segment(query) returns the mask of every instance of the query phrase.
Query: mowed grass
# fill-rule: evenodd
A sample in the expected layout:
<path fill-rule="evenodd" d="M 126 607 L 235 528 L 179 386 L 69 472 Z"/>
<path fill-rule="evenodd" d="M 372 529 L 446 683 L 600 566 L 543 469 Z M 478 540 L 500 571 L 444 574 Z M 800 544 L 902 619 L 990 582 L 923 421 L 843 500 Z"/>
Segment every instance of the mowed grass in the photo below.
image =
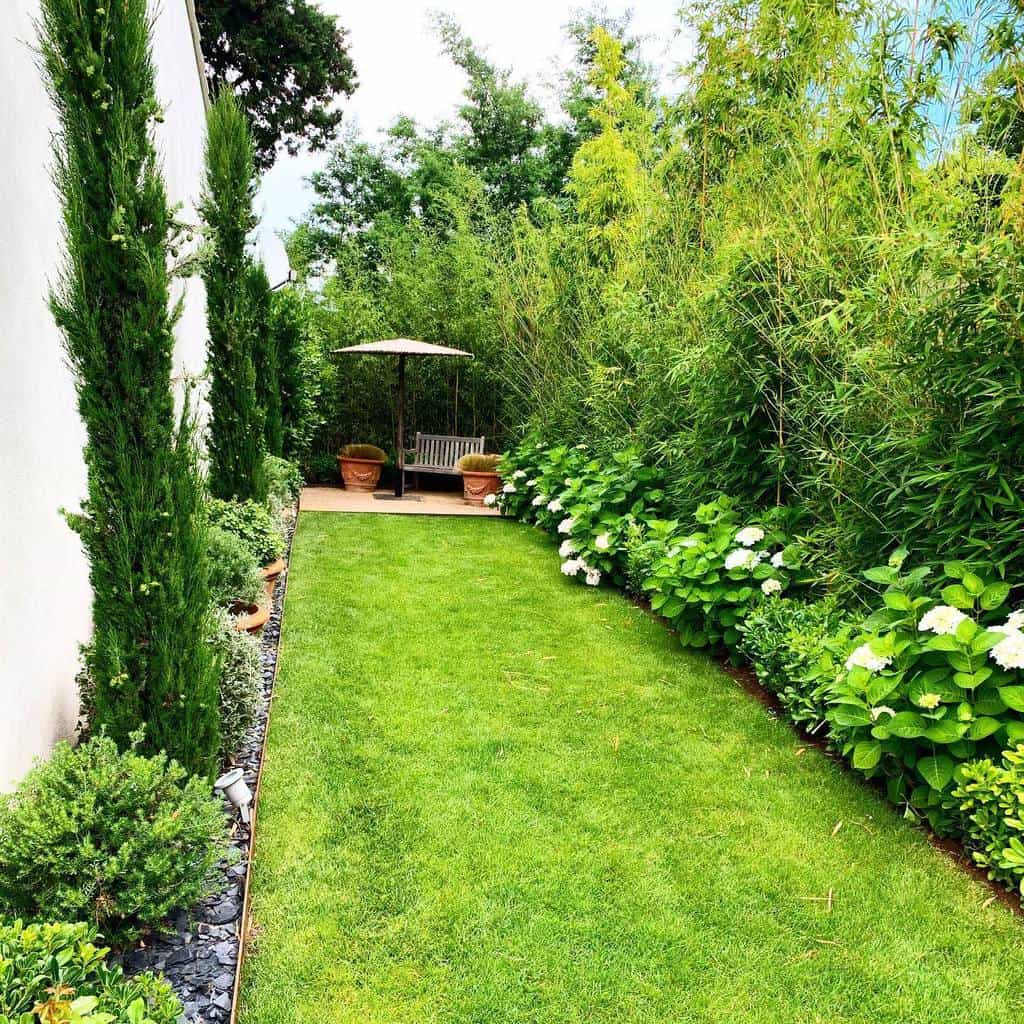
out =
<path fill-rule="evenodd" d="M 1004 1024 L 1024 1013 L 1024 924 L 943 856 L 873 793 L 795 736 L 705 657 L 683 652 L 662 626 L 612 591 L 585 588 L 561 578 L 552 544 L 538 533 L 505 521 L 302 513 L 291 562 L 281 665 L 263 784 L 253 891 L 257 944 L 244 969 L 242 1024 L 457 1024 L 683 1022 Z"/>

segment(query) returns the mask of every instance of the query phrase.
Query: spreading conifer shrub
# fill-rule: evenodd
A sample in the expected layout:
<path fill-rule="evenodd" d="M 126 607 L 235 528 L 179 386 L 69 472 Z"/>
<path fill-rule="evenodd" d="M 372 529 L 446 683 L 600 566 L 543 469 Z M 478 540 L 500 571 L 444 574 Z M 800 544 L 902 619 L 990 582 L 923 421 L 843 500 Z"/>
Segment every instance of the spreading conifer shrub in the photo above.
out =
<path fill-rule="evenodd" d="M 108 940 L 121 945 L 162 922 L 174 908 L 190 908 L 207 894 L 213 868 L 226 848 L 226 820 L 205 779 L 188 776 L 182 767 L 162 754 L 150 758 L 139 752 L 140 738 L 137 734 L 123 753 L 109 737 L 98 735 L 76 748 L 59 743 L 48 760 L 37 764 L 10 795 L 0 801 L 0 911 L 9 916 L 93 922 Z"/>
<path fill-rule="evenodd" d="M 144 749 L 168 751 L 191 771 L 209 775 L 217 758 L 216 670 L 206 641 L 208 600 L 201 490 L 190 413 L 176 420 L 172 380 L 174 338 L 169 269 L 180 238 L 167 199 L 150 130 L 162 114 L 156 98 L 150 36 L 151 12 L 146 0 L 41 0 L 41 59 L 58 119 L 54 177 L 64 217 L 65 261 L 51 303 L 75 380 L 79 409 L 86 431 L 87 496 L 80 514 L 71 517 L 88 557 L 93 599 L 92 671 L 95 685 L 95 719 L 120 746 L 145 722 Z"/>
<path fill-rule="evenodd" d="M 183 1008 L 167 982 L 147 971 L 126 979 L 121 967 L 105 963 L 109 949 L 101 945 L 101 936 L 91 924 L 38 923 L 26 924 L 20 920 L 0 925 L 0 1021 L 4 1024 L 33 1024 L 37 1020 L 55 1024 L 177 1024 Z"/>

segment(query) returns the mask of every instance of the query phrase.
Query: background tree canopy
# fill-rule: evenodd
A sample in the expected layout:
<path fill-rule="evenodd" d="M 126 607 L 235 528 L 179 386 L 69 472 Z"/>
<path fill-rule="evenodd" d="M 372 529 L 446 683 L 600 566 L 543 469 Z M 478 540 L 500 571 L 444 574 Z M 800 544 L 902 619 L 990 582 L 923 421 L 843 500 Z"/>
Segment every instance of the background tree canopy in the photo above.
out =
<path fill-rule="evenodd" d="M 1022 16 L 1015 0 L 997 0 L 958 22 L 944 6 L 798 0 L 692 3 L 680 14 L 697 47 L 674 95 L 659 86 L 628 26 L 596 9 L 566 28 L 574 49 L 553 114 L 448 21 L 438 20 L 442 48 L 467 72 L 468 86 L 452 122 L 428 131 L 403 118 L 379 142 L 346 135 L 312 183 L 317 200 L 288 242 L 294 265 L 323 284 L 308 296 L 325 348 L 391 334 L 456 344 L 478 355 L 469 367 L 424 367 L 412 381 L 412 429 L 487 435 L 493 449 L 532 431 L 549 443 L 586 441 L 601 453 L 636 444 L 665 471 L 675 516 L 724 491 L 754 514 L 774 506 L 805 544 L 821 577 L 841 582 L 899 543 L 924 558 L 958 554 L 1024 570 L 1024 369 L 1024 313 L 1024 173 L 1021 168 Z M 322 363 L 322 423 L 312 445 L 325 462 L 344 441 L 390 442 L 392 397 L 376 366 Z"/>
<path fill-rule="evenodd" d="M 195 6 L 209 83 L 216 89 L 230 84 L 249 118 L 255 142 L 257 164 L 262 170 L 272 165 L 279 145 L 294 155 L 303 144 L 314 150 L 324 148 L 335 136 L 343 113 L 332 104 L 339 95 L 351 96 L 356 84 L 355 70 L 347 50 L 344 30 L 328 15 L 306 0 L 196 0 Z"/>

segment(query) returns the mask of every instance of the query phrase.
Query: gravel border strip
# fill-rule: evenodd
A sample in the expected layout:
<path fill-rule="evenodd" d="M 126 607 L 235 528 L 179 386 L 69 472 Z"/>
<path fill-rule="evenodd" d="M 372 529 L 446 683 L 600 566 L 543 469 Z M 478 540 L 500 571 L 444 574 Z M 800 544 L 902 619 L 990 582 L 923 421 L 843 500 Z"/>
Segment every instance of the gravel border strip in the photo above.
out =
<path fill-rule="evenodd" d="M 165 930 L 149 936 L 145 943 L 121 957 L 127 975 L 132 975 L 148 970 L 163 973 L 185 1008 L 179 1024 L 224 1024 L 235 1020 L 248 898 L 249 873 L 253 842 L 255 813 L 269 716 L 276 676 L 282 613 L 289 569 L 286 565 L 274 588 L 269 617 L 260 637 L 262 700 L 255 719 L 232 765 L 243 768 L 245 780 L 254 794 L 252 824 L 246 826 L 225 800 L 225 813 L 230 823 L 229 847 L 234 853 L 217 864 L 224 883 L 192 910 L 172 913 Z M 297 503 L 285 543 L 287 562 L 298 517 Z"/>

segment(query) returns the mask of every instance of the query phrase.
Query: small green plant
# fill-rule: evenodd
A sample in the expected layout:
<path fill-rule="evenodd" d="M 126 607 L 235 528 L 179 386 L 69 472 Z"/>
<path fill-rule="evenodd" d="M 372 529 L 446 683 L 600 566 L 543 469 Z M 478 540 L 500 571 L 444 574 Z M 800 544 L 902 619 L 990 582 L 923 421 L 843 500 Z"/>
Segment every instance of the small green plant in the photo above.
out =
<path fill-rule="evenodd" d="M 976 862 L 988 870 L 989 878 L 1006 882 L 1024 892 L 1024 745 L 1017 745 L 1015 749 L 1004 751 L 1001 765 L 985 759 L 965 764 L 958 769 L 958 781 L 951 794 L 959 819 L 960 831 Z"/>
<path fill-rule="evenodd" d="M 262 679 L 259 641 L 256 637 L 236 629 L 233 617 L 226 612 L 221 611 L 216 614 L 211 643 L 221 666 L 220 694 L 221 758 L 226 761 L 238 751 L 255 718 L 262 695 Z"/>
<path fill-rule="evenodd" d="M 337 480 L 339 470 L 336 456 L 323 453 L 310 454 L 304 461 L 303 471 L 305 482 L 315 485 L 332 483 Z"/>
<path fill-rule="evenodd" d="M 678 632 L 680 642 L 687 647 L 724 647 L 734 658 L 740 641 L 740 626 L 758 599 L 780 595 L 788 586 L 800 564 L 797 548 L 786 545 L 784 534 L 757 524 L 742 526 L 733 501 L 723 496 L 698 508 L 695 519 L 705 528 L 686 535 L 672 536 L 667 552 L 652 565 L 651 574 L 644 587 L 651 595 L 651 608 L 666 618 Z"/>
<path fill-rule="evenodd" d="M 757 602 L 740 625 L 739 651 L 750 660 L 762 685 L 777 695 L 789 718 L 810 733 L 817 733 L 826 724 L 827 692 L 842 670 L 852 626 L 846 621 L 845 614 L 832 599 L 808 602 L 792 598 L 769 597 Z"/>
<path fill-rule="evenodd" d="M 225 817 L 204 779 L 188 776 L 182 767 L 162 754 L 147 758 L 136 750 L 140 738 L 136 733 L 129 749 L 121 753 L 111 739 L 100 735 L 73 749 L 66 743 L 58 744 L 49 760 L 37 764 L 0 806 L 0 910 L 12 916 L 91 921 L 112 942 L 125 943 L 163 920 L 174 907 L 191 907 L 207 892 L 211 871 L 225 849 Z"/>
<path fill-rule="evenodd" d="M 268 494 L 268 501 L 281 506 L 291 505 L 298 498 L 302 485 L 302 472 L 296 463 L 269 454 L 264 461 L 264 471 L 267 482 Z"/>
<path fill-rule="evenodd" d="M 347 444 L 341 450 L 340 455 L 345 458 L 369 460 L 383 463 L 386 462 L 387 457 L 385 452 L 377 446 L 370 444 Z"/>
<path fill-rule="evenodd" d="M 865 577 L 882 588 L 882 606 L 865 620 L 845 662 L 845 670 L 830 693 L 829 721 L 844 753 L 861 772 L 886 778 L 890 800 L 908 805 L 908 812 L 925 815 L 936 830 L 948 831 L 951 824 L 947 796 L 956 781 L 958 764 L 981 757 L 996 757 L 1003 749 L 1024 741 L 1024 642 L 1024 614 L 1006 610 L 1011 585 L 982 575 L 961 562 L 947 562 L 934 585 L 926 590 L 925 581 L 934 573 L 927 565 L 903 573 L 906 550 L 898 550 L 884 566 L 866 570 Z"/>
<path fill-rule="evenodd" d="M 149 972 L 126 978 L 121 967 L 105 963 L 109 949 L 101 946 L 98 931 L 87 923 L 66 924 L 62 923 L 26 924 L 20 920 L 0 925 L 0 1024 L 85 1024 L 177 1024 L 183 1008 L 167 982 Z"/>
<path fill-rule="evenodd" d="M 457 468 L 462 472 L 497 473 L 501 458 L 501 454 L 470 453 L 462 456 L 458 461 Z"/>
<path fill-rule="evenodd" d="M 283 551 L 284 539 L 281 531 L 267 507 L 262 503 L 254 501 L 235 502 L 212 499 L 207 505 L 207 515 L 210 524 L 226 531 L 242 540 L 260 565 L 266 565 L 278 559 Z"/>
<path fill-rule="evenodd" d="M 264 589 L 260 566 L 250 547 L 241 537 L 218 526 L 209 526 L 207 530 L 207 563 L 211 600 L 216 607 L 225 608 L 235 603 L 248 604 L 256 603 L 262 598 Z"/>

